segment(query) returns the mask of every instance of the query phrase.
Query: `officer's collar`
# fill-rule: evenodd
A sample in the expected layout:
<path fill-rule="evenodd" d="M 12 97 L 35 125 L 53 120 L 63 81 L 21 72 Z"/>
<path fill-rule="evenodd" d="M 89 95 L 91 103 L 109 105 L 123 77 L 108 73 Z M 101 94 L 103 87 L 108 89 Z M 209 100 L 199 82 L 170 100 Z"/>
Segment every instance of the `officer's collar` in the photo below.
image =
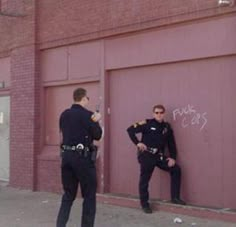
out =
<path fill-rule="evenodd" d="M 160 122 L 158 121 L 154 118 L 153 117 L 153 121 L 157 123 L 158 124 L 164 124 L 166 122 L 164 120 Z"/>
<path fill-rule="evenodd" d="M 74 104 L 76 103 L 72 104 L 71 108 L 75 108 L 79 109 L 80 108 L 84 108 L 82 105 L 78 104 Z"/>

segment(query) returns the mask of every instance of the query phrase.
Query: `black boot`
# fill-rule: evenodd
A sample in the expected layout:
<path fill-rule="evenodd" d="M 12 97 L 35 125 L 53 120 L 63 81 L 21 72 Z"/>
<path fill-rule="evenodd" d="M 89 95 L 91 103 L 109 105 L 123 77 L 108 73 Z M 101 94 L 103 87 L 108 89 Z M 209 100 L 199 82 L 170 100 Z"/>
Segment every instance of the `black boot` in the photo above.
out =
<path fill-rule="evenodd" d="M 182 200 L 178 198 L 174 198 L 170 201 L 174 204 L 182 205 L 186 205 L 186 203 Z"/>
<path fill-rule="evenodd" d="M 142 207 L 143 212 L 146 213 L 150 213 L 148 214 L 152 213 L 152 210 L 150 206 L 148 205 L 144 207 Z"/>

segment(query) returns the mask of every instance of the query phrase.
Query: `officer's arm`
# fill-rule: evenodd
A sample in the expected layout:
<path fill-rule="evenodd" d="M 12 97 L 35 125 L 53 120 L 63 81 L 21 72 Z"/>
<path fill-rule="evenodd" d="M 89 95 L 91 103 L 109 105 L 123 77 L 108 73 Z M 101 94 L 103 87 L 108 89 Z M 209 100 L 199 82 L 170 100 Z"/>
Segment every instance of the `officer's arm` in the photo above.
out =
<path fill-rule="evenodd" d="M 59 122 L 59 138 L 60 152 L 60 157 L 62 157 L 62 148 L 61 147 L 63 143 L 63 136 L 62 131 L 63 119 L 62 115 L 63 117 L 63 113 L 60 117 Z"/>
<path fill-rule="evenodd" d="M 102 136 L 102 129 L 98 122 L 96 118 L 93 117 L 93 113 L 91 112 L 88 117 L 90 118 L 88 120 L 89 124 L 89 128 L 90 136 L 91 136 L 93 140 L 100 140 Z"/>
<path fill-rule="evenodd" d="M 60 140 L 59 142 L 60 146 L 63 142 L 63 137 L 61 129 L 59 132 L 59 140 Z"/>
<path fill-rule="evenodd" d="M 92 122 L 90 129 L 91 134 L 93 139 L 96 140 L 100 140 L 102 136 L 102 128 L 100 126 L 98 122 Z"/>
<path fill-rule="evenodd" d="M 173 131 L 171 127 L 169 127 L 168 139 L 167 144 L 168 142 L 168 150 L 169 148 L 170 157 L 176 160 L 177 156 L 177 151 L 175 139 Z"/>
<path fill-rule="evenodd" d="M 143 133 L 146 127 L 146 121 L 141 121 L 143 122 L 139 122 L 132 125 L 127 129 L 128 134 L 132 142 L 136 145 L 140 142 L 136 135 L 136 134 L 141 133 Z"/>
<path fill-rule="evenodd" d="M 63 136 L 62 131 L 63 125 L 64 119 L 63 121 L 64 115 L 64 113 L 62 113 L 59 119 L 59 140 L 60 146 L 63 142 Z"/>

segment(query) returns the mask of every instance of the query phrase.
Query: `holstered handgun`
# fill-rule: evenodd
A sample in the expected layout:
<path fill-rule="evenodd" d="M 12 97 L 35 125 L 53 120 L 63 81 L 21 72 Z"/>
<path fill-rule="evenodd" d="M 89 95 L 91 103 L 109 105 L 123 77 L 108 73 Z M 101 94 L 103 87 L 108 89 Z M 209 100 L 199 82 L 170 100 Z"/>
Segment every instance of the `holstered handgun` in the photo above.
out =
<path fill-rule="evenodd" d="M 91 159 L 91 160 L 95 162 L 97 158 L 98 147 L 96 145 L 92 144 L 90 145 Z"/>

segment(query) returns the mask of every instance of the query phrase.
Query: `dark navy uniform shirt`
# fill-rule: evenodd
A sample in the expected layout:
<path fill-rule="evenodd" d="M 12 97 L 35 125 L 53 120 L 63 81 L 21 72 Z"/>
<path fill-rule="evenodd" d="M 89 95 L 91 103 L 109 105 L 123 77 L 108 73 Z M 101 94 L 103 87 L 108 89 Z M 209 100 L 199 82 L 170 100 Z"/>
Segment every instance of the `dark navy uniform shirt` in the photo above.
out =
<path fill-rule="evenodd" d="M 144 143 L 147 147 L 157 148 L 164 152 L 166 146 L 168 146 L 169 153 L 171 158 L 176 159 L 177 153 L 176 145 L 174 136 L 173 131 L 169 123 L 162 121 L 164 122 L 159 122 L 153 118 L 154 119 L 147 119 L 147 120 L 136 123 L 128 128 L 127 131 L 131 140 L 133 141 L 133 143 L 137 145 L 140 142 Z M 135 135 L 138 133 L 142 133 L 141 141 L 139 141 L 138 137 Z"/>
<path fill-rule="evenodd" d="M 102 134 L 102 130 L 98 122 L 94 122 L 90 117 L 94 114 L 93 113 L 82 106 L 78 104 L 73 104 L 70 109 L 67 109 L 61 114 L 59 122 L 60 129 L 62 133 L 63 137 L 63 139 L 62 144 L 72 146 L 81 143 L 86 146 L 89 146 L 93 141 L 94 140 L 98 140 L 101 138 Z"/>

